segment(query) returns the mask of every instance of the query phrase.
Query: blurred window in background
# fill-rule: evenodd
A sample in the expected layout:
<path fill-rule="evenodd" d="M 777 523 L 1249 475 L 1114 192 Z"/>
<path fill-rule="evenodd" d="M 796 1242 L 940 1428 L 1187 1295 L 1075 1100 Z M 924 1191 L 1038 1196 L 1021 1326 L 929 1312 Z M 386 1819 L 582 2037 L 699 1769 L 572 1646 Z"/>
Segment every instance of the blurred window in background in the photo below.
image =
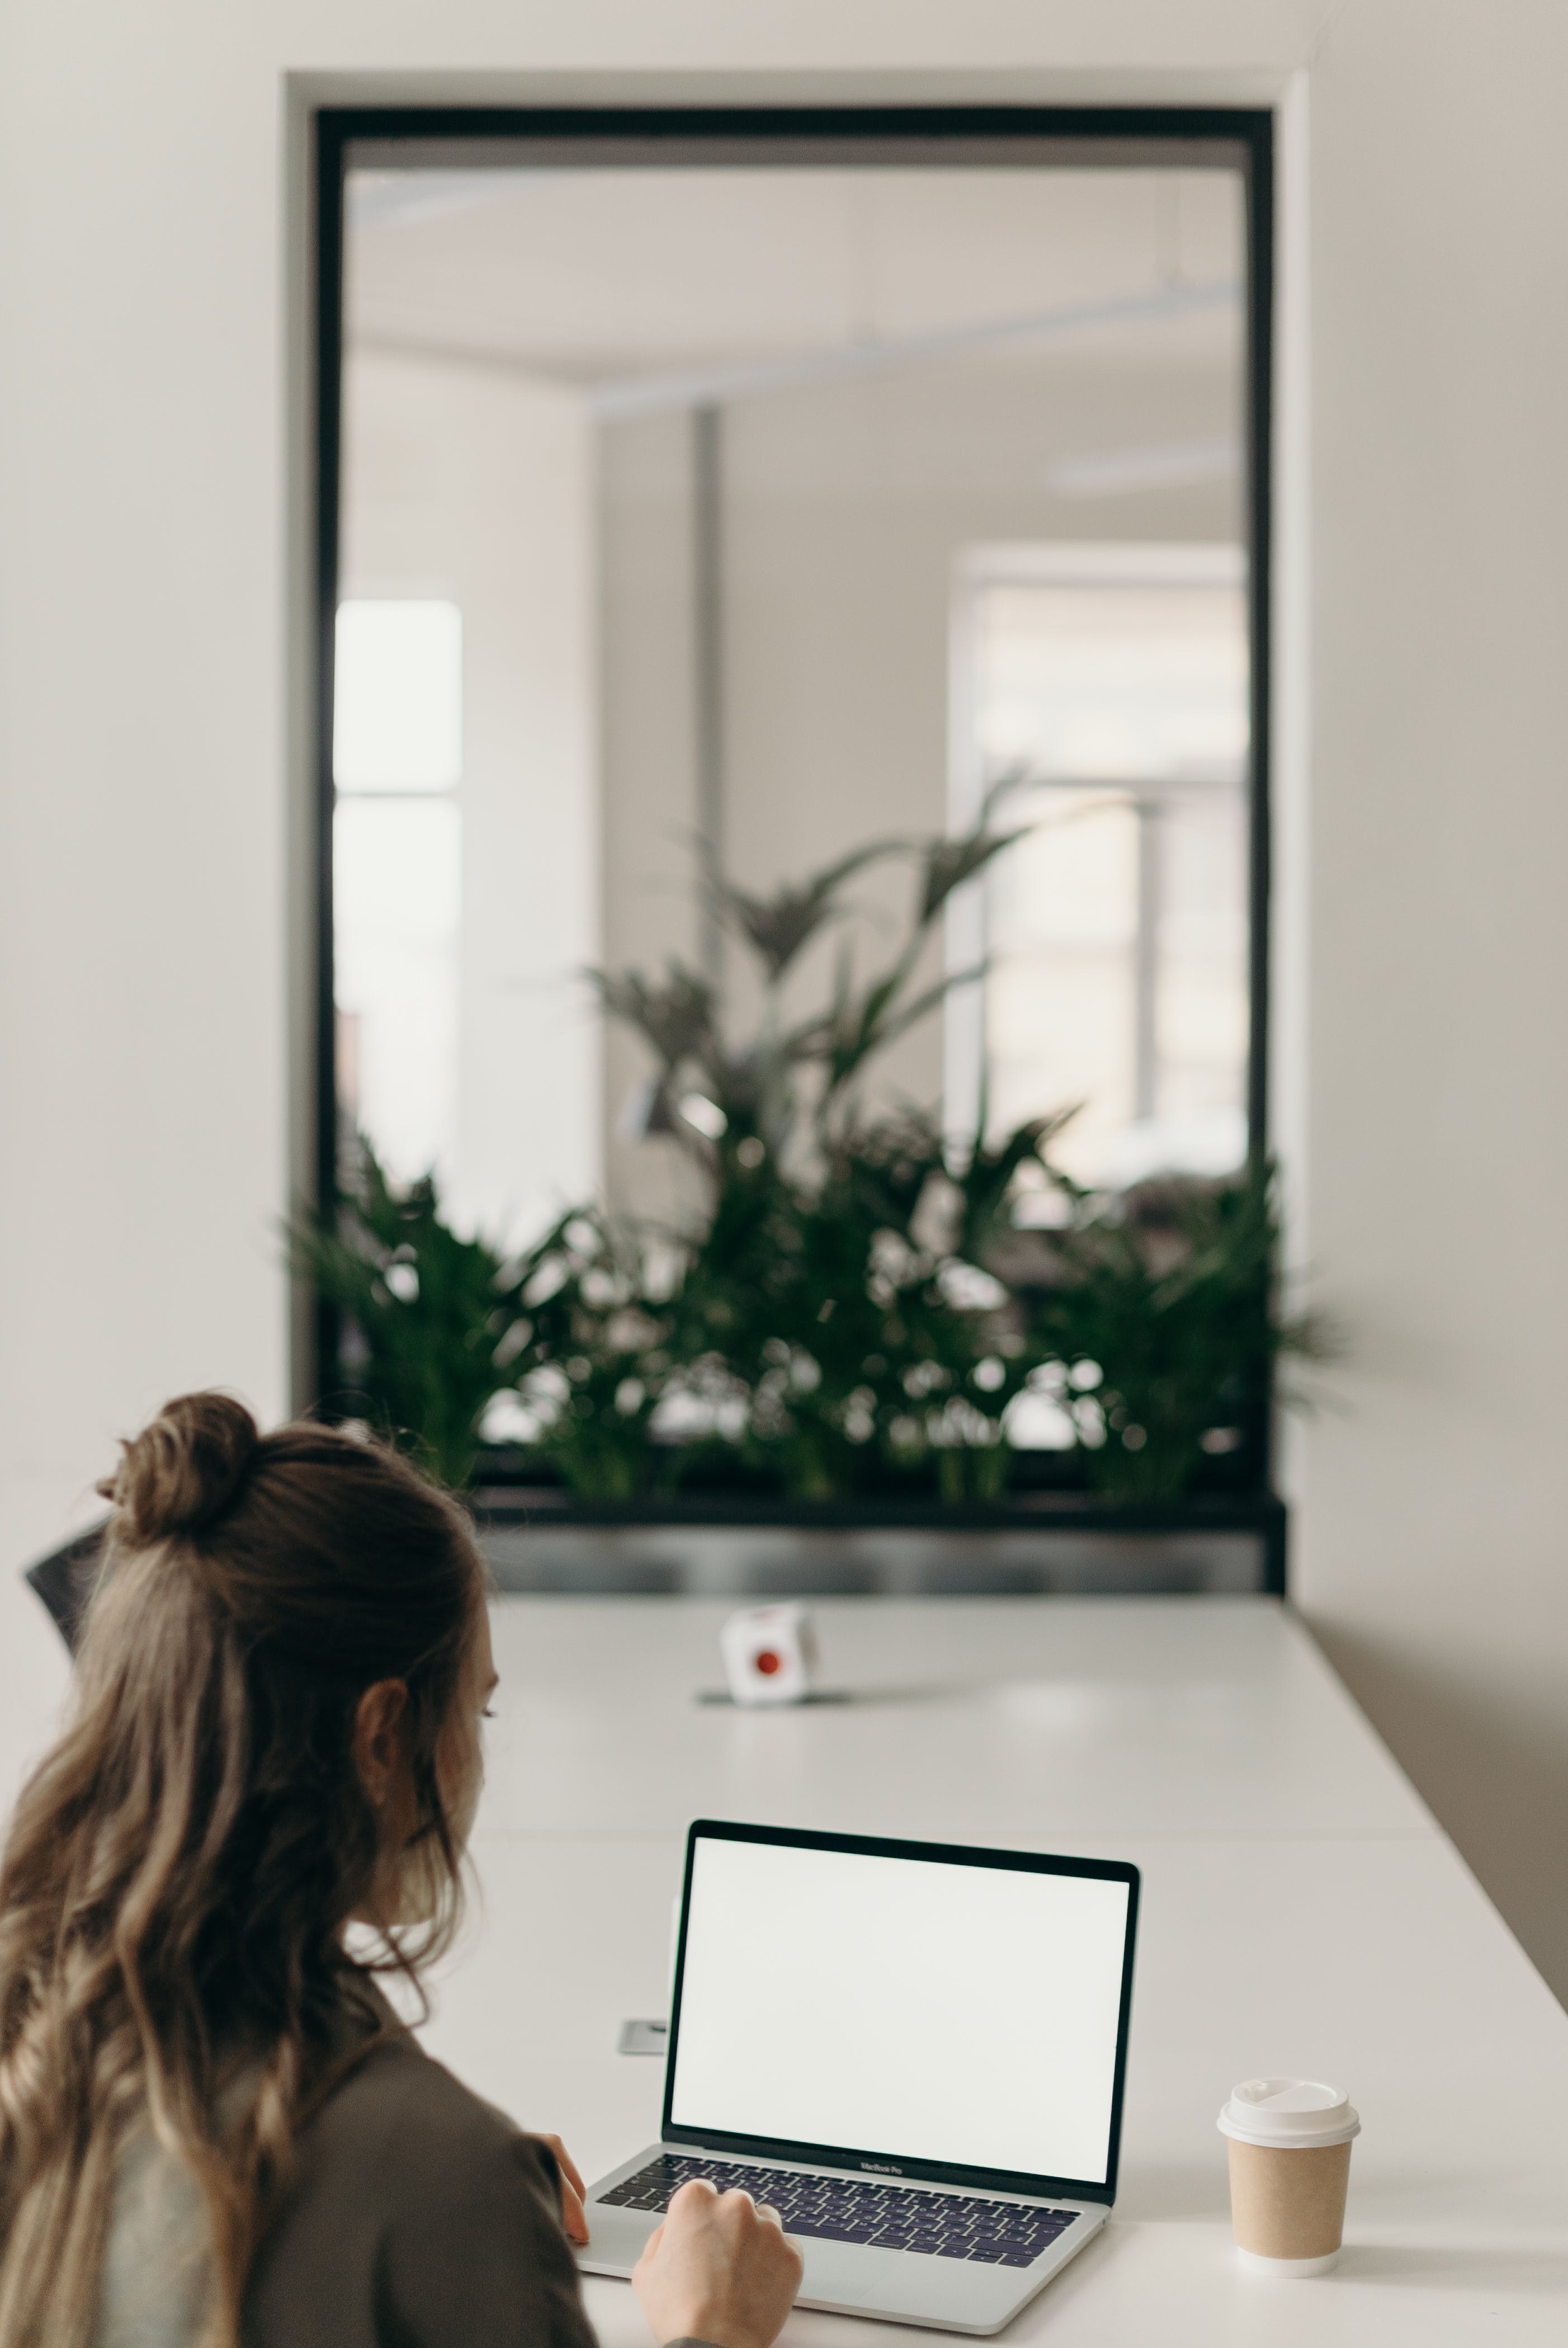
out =
<path fill-rule="evenodd" d="M 998 824 L 1029 829 L 953 917 L 951 965 L 988 964 L 983 989 L 960 992 L 948 1016 L 948 1111 L 961 1128 L 978 1115 L 982 1068 L 988 1123 L 998 1133 L 1070 1103 L 1081 1104 L 1053 1154 L 1079 1181 L 1116 1188 L 1162 1171 L 1227 1174 L 1245 1158 L 1249 1047 L 1249 654 L 1245 577 L 1240 549 L 1231 545 L 1055 544 L 971 548 L 958 564 L 955 615 L 953 818 L 967 824 L 984 792 L 994 792 Z"/>
<path fill-rule="evenodd" d="M 685 964 L 719 986 L 739 1035 L 759 1010 L 745 959 L 704 915 L 695 869 L 702 839 L 745 889 L 765 895 L 859 849 L 968 824 L 989 782 L 1018 773 L 999 812 L 1031 833 L 955 899 L 916 973 L 920 988 L 991 954 L 990 977 L 897 1039 L 868 1079 L 867 1108 L 942 1104 L 957 1137 L 972 1132 L 983 1086 L 991 1126 L 1083 1102 L 1059 1155 L 1083 1180 L 1121 1182 L 1162 1163 L 1215 1171 L 1244 1155 L 1249 1042 L 1248 544 L 1256 523 L 1249 469 L 1248 164 L 1239 144 L 1120 143 L 1114 154 L 1031 139 L 691 139 L 672 132 L 656 149 L 595 131 L 493 146 L 352 143 L 344 178 L 334 895 L 339 1136 L 359 1127 L 399 1179 L 434 1169 L 455 1221 L 522 1246 L 579 1200 L 679 1224 L 694 1204 L 684 1161 L 639 1123 L 651 1062 L 637 1037 L 601 1020 L 586 972 Z M 849 916 L 812 941 L 786 975 L 783 1016 L 804 1021 L 829 1000 L 841 952 L 868 977 L 908 918 L 911 865 L 894 857 L 856 873 Z"/>
<path fill-rule="evenodd" d="M 456 1137 L 462 874 L 462 816 L 458 795 L 463 766 L 462 619 L 456 605 L 446 600 L 363 600 L 340 604 L 336 627 L 334 726 L 333 913 L 339 1098 L 346 1116 L 374 1137 L 389 1171 L 405 1180 L 450 1165 Z"/>

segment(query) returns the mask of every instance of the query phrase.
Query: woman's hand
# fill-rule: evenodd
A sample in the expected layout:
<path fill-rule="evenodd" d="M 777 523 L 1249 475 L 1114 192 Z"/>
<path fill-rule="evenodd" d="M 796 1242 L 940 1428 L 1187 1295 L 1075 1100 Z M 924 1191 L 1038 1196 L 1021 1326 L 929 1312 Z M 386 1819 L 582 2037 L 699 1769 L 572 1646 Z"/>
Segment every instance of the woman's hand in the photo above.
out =
<path fill-rule="evenodd" d="M 778 2215 L 739 2188 L 719 2195 L 709 2181 L 691 2179 L 673 2196 L 661 2224 L 651 2235 L 632 2274 L 633 2286 L 659 2343 L 691 2336 L 721 2348 L 772 2348 L 799 2288 L 804 2261 L 798 2248 L 784 2236 Z"/>
<path fill-rule="evenodd" d="M 569 2241 L 578 2246 L 587 2245 L 589 2237 L 584 2207 L 585 2188 L 579 2173 L 559 2135 L 535 2133 L 538 2140 L 546 2145 L 554 2155 L 558 2168 L 563 2228 Z"/>

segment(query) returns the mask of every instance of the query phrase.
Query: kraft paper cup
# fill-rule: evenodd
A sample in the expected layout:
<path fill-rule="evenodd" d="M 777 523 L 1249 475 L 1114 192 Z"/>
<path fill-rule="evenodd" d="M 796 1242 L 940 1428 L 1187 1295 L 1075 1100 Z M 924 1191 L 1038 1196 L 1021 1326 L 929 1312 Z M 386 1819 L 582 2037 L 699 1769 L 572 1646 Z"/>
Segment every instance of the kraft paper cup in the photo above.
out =
<path fill-rule="evenodd" d="M 1266 2077 L 1236 2085 L 1216 2123 L 1228 2141 L 1234 2234 L 1239 2260 L 1247 2268 L 1283 2278 L 1307 2278 L 1330 2271 L 1340 2253 L 1352 2138 L 1359 2132 L 1359 2118 L 1341 2091 L 1322 2082 Z"/>

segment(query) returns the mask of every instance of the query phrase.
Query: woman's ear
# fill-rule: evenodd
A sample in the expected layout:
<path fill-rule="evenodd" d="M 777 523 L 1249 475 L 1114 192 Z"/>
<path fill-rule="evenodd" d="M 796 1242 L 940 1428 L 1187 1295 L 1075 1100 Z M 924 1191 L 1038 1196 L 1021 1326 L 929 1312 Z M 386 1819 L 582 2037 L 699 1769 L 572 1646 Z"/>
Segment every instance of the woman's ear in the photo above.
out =
<path fill-rule="evenodd" d="M 397 1678 L 375 1683 L 364 1691 L 356 1708 L 353 1743 L 354 1761 L 368 1798 L 379 1811 L 400 1788 L 405 1765 L 402 1730 L 408 1697 L 406 1684 Z"/>

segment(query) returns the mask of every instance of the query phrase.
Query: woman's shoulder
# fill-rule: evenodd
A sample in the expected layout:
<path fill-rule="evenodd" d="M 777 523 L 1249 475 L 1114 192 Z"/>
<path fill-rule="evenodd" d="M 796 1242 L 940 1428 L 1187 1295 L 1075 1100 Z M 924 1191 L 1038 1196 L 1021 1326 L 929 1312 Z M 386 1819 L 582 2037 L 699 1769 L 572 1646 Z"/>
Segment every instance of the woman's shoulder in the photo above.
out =
<path fill-rule="evenodd" d="M 428 2348 L 592 2348 L 578 2294 L 576 2270 L 560 2226 L 553 2154 L 400 2033 L 375 2044 L 324 2100 L 301 2133 L 289 2194 L 261 2249 L 247 2291 L 246 2348 L 381 2348 L 388 2339 Z"/>
<path fill-rule="evenodd" d="M 449 2225 L 466 2234 L 491 2219 L 552 2237 L 559 2232 L 558 2180 L 554 2154 L 421 2048 L 410 2034 L 400 2030 L 379 2040 L 325 2099 L 300 2134 L 295 2195 L 339 2208 L 354 2228 L 378 2233 L 412 2227 L 422 2235 Z"/>
<path fill-rule="evenodd" d="M 554 2164 L 548 2147 L 524 2133 L 509 2116 L 469 2089 L 404 2030 L 383 2035 L 325 2097 L 305 2127 L 304 2142 L 338 2146 L 350 2140 L 372 2155 L 377 2148 L 395 2153 L 397 2168 L 446 2167 L 456 2157 L 519 2158 L 543 2179 L 550 2178 Z"/>

